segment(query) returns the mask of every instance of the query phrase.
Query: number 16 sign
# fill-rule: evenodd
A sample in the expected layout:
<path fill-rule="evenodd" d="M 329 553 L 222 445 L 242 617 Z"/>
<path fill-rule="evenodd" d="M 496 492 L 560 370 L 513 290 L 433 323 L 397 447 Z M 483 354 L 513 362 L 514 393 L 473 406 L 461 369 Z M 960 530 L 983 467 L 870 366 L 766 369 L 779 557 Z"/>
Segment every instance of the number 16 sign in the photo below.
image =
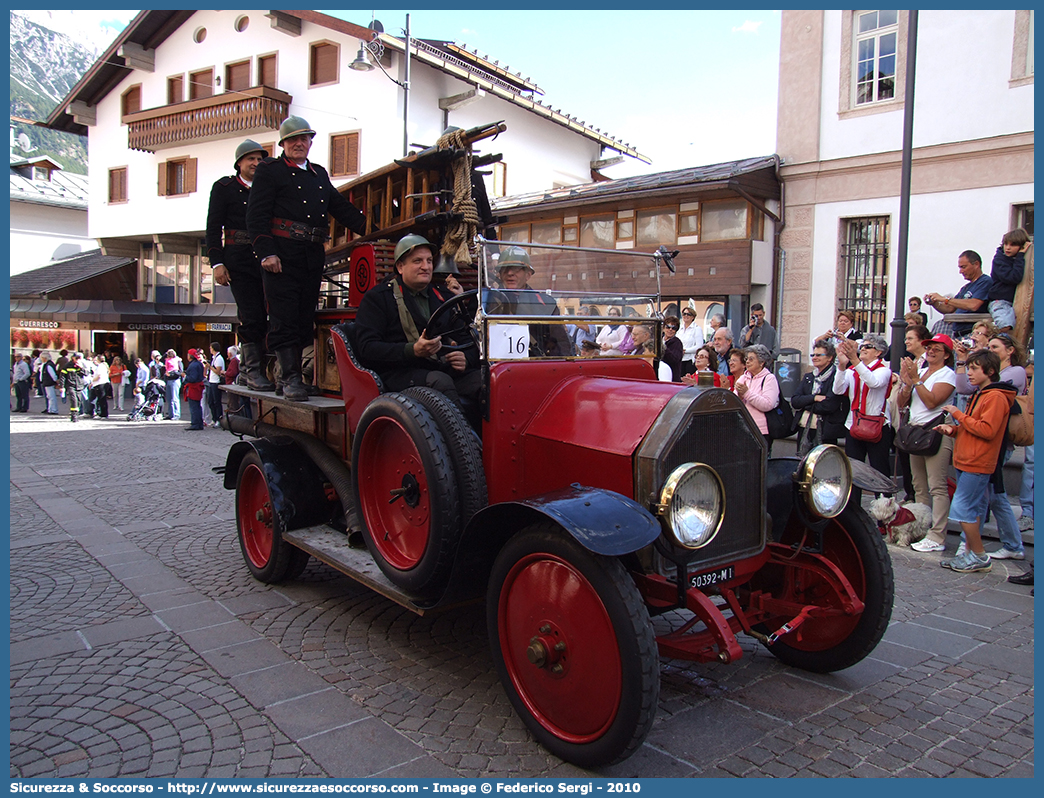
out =
<path fill-rule="evenodd" d="M 523 359 L 529 357 L 529 326 L 524 324 L 489 324 L 489 359 Z"/>

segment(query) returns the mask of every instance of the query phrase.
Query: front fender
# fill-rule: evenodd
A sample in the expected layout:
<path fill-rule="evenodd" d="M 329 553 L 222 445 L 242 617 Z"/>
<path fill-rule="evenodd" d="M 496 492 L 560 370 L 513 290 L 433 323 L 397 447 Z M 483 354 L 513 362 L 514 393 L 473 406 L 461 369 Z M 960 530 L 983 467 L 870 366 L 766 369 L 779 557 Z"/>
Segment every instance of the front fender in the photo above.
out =
<path fill-rule="evenodd" d="M 612 491 L 575 484 L 567 488 L 519 501 L 502 503 L 488 507 L 476 514 L 465 533 L 465 539 L 472 528 L 485 527 L 511 531 L 504 539 L 537 521 L 549 520 L 564 529 L 589 551 L 606 556 L 618 556 L 636 551 L 649 544 L 659 536 L 661 529 L 658 521 L 650 512 L 629 498 Z"/>
<path fill-rule="evenodd" d="M 283 532 L 329 522 L 343 510 L 332 491 L 325 490 L 328 480 L 304 450 L 289 437 L 274 436 L 238 441 L 231 447 L 226 458 L 223 484 L 226 489 L 235 489 L 241 462 L 251 452 L 255 452 L 262 462 L 273 512 L 279 518 Z"/>
<path fill-rule="evenodd" d="M 653 542 L 661 533 L 660 523 L 650 512 L 631 499 L 612 491 L 575 484 L 569 487 L 523 500 L 500 503 L 486 507 L 473 517 L 464 531 L 447 593 L 439 602 L 446 603 L 479 594 L 485 587 L 493 561 L 502 547 L 514 534 L 535 523 L 550 521 L 570 535 L 591 552 L 607 556 L 619 556 L 637 551 Z"/>
<path fill-rule="evenodd" d="M 771 458 L 767 461 L 766 476 L 766 508 L 772 519 L 772 539 L 777 542 L 781 539 L 793 511 L 800 512 L 803 522 L 813 528 L 823 520 L 810 514 L 804 504 L 794 477 L 802 460 L 796 457 Z M 894 493 L 897 489 L 894 482 L 863 462 L 850 459 L 853 487 L 869 491 Z"/>

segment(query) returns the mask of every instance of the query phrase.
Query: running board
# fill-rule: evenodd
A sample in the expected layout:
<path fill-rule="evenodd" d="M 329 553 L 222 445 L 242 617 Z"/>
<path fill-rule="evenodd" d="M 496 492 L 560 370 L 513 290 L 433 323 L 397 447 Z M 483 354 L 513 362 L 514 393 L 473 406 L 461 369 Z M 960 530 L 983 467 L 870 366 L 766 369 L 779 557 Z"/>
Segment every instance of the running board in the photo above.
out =
<path fill-rule="evenodd" d="M 412 612 L 422 615 L 460 604 L 435 607 L 436 602 L 426 602 L 405 592 L 396 586 L 382 573 L 367 548 L 354 548 L 349 545 L 349 536 L 345 533 L 326 524 L 282 532 L 283 540 L 301 549 L 317 559 Z"/>

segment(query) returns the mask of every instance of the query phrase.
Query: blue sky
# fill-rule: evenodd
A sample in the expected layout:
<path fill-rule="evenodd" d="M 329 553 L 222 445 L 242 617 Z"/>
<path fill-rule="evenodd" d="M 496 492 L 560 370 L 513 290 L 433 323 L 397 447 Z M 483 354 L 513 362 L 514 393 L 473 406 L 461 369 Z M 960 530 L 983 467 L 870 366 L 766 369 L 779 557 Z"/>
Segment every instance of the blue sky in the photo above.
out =
<path fill-rule="evenodd" d="M 544 92 L 543 101 L 626 142 L 654 161 L 650 166 L 630 159 L 605 171 L 609 176 L 619 177 L 771 154 L 775 147 L 780 18 L 779 10 L 697 11 L 565 10 L 451 11 L 411 9 L 411 34 L 419 38 L 453 40 L 531 78 Z M 72 13 L 38 11 L 25 14 L 52 27 L 82 40 L 92 37 L 100 48 L 107 45 L 135 11 L 77 11 Z M 375 16 L 390 35 L 401 35 L 407 10 L 324 11 L 364 26 Z"/>
<path fill-rule="evenodd" d="M 453 40 L 529 77 L 545 91 L 543 101 L 631 144 L 654 162 L 649 166 L 634 161 L 606 170 L 613 178 L 774 153 L 779 53 L 780 12 L 776 11 L 641 11 L 607 10 L 447 11 L 411 9 L 411 35 L 420 38 Z M 364 26 L 375 15 L 389 34 L 400 36 L 407 10 L 325 11 Z"/>

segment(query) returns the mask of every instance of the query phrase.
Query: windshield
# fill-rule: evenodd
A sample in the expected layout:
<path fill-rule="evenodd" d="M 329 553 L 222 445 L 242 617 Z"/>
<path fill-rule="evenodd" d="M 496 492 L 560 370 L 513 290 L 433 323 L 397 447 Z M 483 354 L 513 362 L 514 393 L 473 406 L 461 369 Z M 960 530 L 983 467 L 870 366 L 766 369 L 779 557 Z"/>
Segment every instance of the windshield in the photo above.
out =
<path fill-rule="evenodd" d="M 659 300 L 661 279 L 670 276 L 662 266 L 662 259 L 658 254 L 621 250 L 588 249 L 502 242 L 479 239 L 479 279 L 482 301 L 478 321 L 485 354 L 489 360 L 610 356 L 652 357 L 660 355 Z"/>

